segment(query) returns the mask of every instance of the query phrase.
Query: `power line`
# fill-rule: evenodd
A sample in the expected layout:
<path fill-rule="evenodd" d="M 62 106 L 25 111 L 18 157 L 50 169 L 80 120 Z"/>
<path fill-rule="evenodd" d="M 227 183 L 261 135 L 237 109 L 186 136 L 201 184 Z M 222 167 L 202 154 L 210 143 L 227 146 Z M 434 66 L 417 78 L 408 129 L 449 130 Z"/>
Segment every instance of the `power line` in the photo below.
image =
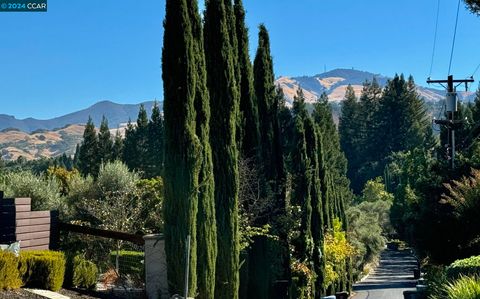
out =
<path fill-rule="evenodd" d="M 439 15 L 440 7 L 440 0 L 438 0 L 437 7 L 436 20 L 435 25 L 435 29 L 433 45 L 430 70 L 429 75 L 430 78 L 432 72 L 434 60 L 435 51 L 436 47 L 437 36 L 438 28 Z"/>
<path fill-rule="evenodd" d="M 480 63 L 479 63 L 474 71 L 471 76 L 472 78 L 474 76 L 479 69 L 480 67 Z"/>
<path fill-rule="evenodd" d="M 458 1 L 457 12 L 456 16 L 455 27 L 454 32 L 452 45 L 450 59 L 448 73 L 449 76 L 451 73 L 451 68 L 453 56 L 455 44 L 457 28 L 458 23 L 459 13 L 460 8 L 461 0 Z"/>

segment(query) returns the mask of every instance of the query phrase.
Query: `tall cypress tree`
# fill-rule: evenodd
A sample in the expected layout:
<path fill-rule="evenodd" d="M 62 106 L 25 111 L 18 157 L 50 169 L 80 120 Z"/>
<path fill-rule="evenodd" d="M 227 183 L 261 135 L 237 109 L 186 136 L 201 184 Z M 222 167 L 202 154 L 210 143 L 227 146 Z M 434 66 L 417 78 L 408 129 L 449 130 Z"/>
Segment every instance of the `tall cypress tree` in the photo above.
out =
<path fill-rule="evenodd" d="M 230 39 L 231 23 L 232 19 L 228 9 L 231 5 L 230 0 L 206 0 L 204 35 L 207 72 L 207 79 L 210 95 L 211 120 L 210 124 L 211 142 L 215 183 L 215 204 L 216 212 L 218 253 L 216 266 L 215 298 L 238 298 L 239 282 L 239 242 L 238 219 L 238 153 L 236 141 L 236 130 L 238 123 L 239 99 L 235 71 L 234 45 Z"/>
<path fill-rule="evenodd" d="M 190 270 L 188 295 L 196 296 L 197 286 L 197 242 L 198 176 L 201 164 L 201 160 L 197 158 L 201 153 L 199 138 L 196 136 L 195 93 L 196 76 L 195 67 L 195 51 L 189 5 L 193 1 L 181 0 L 166 0 L 166 15 L 164 23 L 165 30 L 162 57 L 164 92 L 165 138 L 165 205 L 164 209 L 165 225 L 165 247 L 167 259 L 167 269 L 169 280 L 169 289 L 172 294 L 184 292 L 183 287 L 185 275 L 184 266 L 188 262 Z M 191 237 L 190 260 L 186 261 L 186 239 L 189 234 Z"/>
<path fill-rule="evenodd" d="M 201 164 L 198 181 L 199 181 L 197 225 L 197 260 L 198 294 L 197 298 L 202 299 L 214 299 L 215 287 L 217 248 L 217 230 L 215 210 L 214 177 L 214 173 L 212 157 L 212 152 L 210 144 L 210 102 L 209 93 L 207 87 L 207 78 L 202 23 L 198 11 L 198 7 L 196 1 L 192 1 L 189 6 L 189 14 L 192 25 L 192 33 L 194 41 L 195 67 L 196 66 L 196 77 L 194 105 L 196 114 L 196 134 L 201 145 L 201 154 L 197 158 L 201 160 Z"/>
<path fill-rule="evenodd" d="M 240 70 L 240 80 L 239 84 L 240 88 L 240 122 L 241 124 L 239 134 L 236 135 L 240 137 L 241 153 L 244 158 L 256 158 L 258 151 L 260 135 L 259 128 L 258 108 L 255 98 L 253 82 L 253 76 L 252 67 L 249 55 L 249 50 L 248 31 L 245 24 L 245 11 L 241 0 L 235 0 L 234 8 L 236 27 L 236 33 L 238 45 L 238 66 Z"/>
<path fill-rule="evenodd" d="M 85 128 L 83 135 L 83 140 L 79 149 L 78 164 L 80 172 L 84 175 L 91 175 L 96 176 L 99 170 L 98 149 L 98 139 L 93 121 L 90 116 Z"/>
<path fill-rule="evenodd" d="M 112 152 L 113 142 L 111 138 L 111 134 L 109 130 L 108 124 L 108 120 L 103 115 L 98 135 L 98 155 L 99 163 L 101 164 L 106 163 L 112 160 Z"/>
<path fill-rule="evenodd" d="M 306 121 L 309 117 L 304 98 L 303 91 L 299 89 L 294 99 L 293 108 L 293 126 L 292 151 L 290 152 L 292 181 L 291 200 L 292 205 L 301 206 L 300 227 L 299 237 L 291 241 L 294 247 L 294 259 L 302 261 L 313 272 L 313 261 L 312 257 L 314 246 L 311 227 L 312 221 L 312 201 L 311 194 L 313 181 L 311 160 L 308 154 L 308 149 L 306 133 Z"/>

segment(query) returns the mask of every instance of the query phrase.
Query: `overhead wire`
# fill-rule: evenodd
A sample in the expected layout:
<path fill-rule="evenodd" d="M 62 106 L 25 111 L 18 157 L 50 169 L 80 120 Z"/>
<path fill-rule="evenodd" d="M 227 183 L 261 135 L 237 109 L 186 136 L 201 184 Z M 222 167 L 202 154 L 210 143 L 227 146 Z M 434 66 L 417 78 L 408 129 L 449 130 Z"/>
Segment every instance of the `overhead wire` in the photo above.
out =
<path fill-rule="evenodd" d="M 436 47 L 437 38 L 438 28 L 439 19 L 440 5 L 440 0 L 438 0 L 437 3 L 437 9 L 436 16 L 435 29 L 432 52 L 430 69 L 429 76 L 430 77 L 432 72 L 434 60 L 435 53 Z"/>
<path fill-rule="evenodd" d="M 455 25 L 453 38 L 449 64 L 448 75 L 452 74 L 451 73 L 451 68 L 453 56 L 455 44 L 456 38 L 457 29 L 458 23 L 459 15 L 461 0 L 458 1 L 457 9 Z"/>
<path fill-rule="evenodd" d="M 479 69 L 480 67 L 480 63 L 479 63 L 472 74 L 471 77 L 473 77 Z"/>

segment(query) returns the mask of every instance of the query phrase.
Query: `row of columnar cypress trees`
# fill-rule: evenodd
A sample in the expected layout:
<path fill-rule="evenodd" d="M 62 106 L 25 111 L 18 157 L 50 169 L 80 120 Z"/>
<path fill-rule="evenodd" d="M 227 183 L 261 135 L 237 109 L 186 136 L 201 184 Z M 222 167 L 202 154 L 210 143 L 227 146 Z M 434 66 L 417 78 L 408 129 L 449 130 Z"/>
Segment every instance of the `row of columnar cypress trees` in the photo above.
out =
<path fill-rule="evenodd" d="M 269 36 L 264 25 L 259 26 L 259 42 L 253 66 L 249 57 L 248 32 L 245 25 L 245 12 L 241 0 L 207 0 L 202 24 L 196 0 L 167 0 L 162 64 L 163 68 L 165 133 L 165 230 L 169 285 L 171 293 L 184 294 L 185 264 L 189 264 L 189 295 L 198 298 L 238 298 L 240 281 L 239 208 L 239 159 L 252 159 L 259 174 L 260 198 L 267 201 L 267 207 L 253 225 L 270 225 L 275 241 L 256 238 L 248 254 L 250 279 L 243 281 L 249 288 L 246 294 L 252 298 L 285 298 L 293 293 L 286 288 L 278 292 L 278 281 L 291 281 L 291 258 L 306 264 L 316 277 L 316 297 L 326 292 L 323 277 L 325 262 L 323 254 L 323 235 L 337 216 L 346 224 L 344 217 L 344 201 L 349 195 L 343 156 L 339 150 L 338 135 L 326 100 L 319 102 L 312 117 L 307 111 L 301 93 L 295 102 L 293 112 L 285 106 L 283 95 L 275 87 Z M 300 219 L 291 219 L 290 205 L 302 206 Z M 191 235 L 190 259 L 186 262 L 186 238 Z M 301 233 L 297 236 L 294 231 L 297 222 L 301 224 Z M 280 254 L 274 256 L 266 254 L 267 250 Z"/>

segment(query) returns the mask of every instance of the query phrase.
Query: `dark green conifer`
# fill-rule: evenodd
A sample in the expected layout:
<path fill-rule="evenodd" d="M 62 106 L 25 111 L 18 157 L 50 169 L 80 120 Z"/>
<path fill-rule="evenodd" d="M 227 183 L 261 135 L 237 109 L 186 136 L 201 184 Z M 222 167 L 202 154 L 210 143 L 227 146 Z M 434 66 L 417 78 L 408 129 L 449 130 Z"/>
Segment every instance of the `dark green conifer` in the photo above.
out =
<path fill-rule="evenodd" d="M 198 182 L 199 186 L 198 197 L 197 230 L 197 266 L 198 294 L 197 298 L 202 299 L 214 299 L 215 287 L 217 248 L 217 230 L 215 210 L 214 175 L 212 156 L 212 152 L 210 144 L 210 118 L 211 118 L 209 93 L 207 87 L 207 79 L 205 55 L 204 49 L 202 24 L 196 1 L 191 1 L 189 8 L 189 13 L 192 26 L 192 33 L 194 41 L 194 52 L 196 71 L 196 77 L 194 105 L 196 114 L 196 134 L 199 139 L 201 147 L 201 152 L 197 159 L 201 160 Z"/>
<path fill-rule="evenodd" d="M 125 129 L 125 138 L 123 142 L 123 146 L 122 159 L 125 163 L 130 169 L 134 169 L 136 166 L 136 132 L 135 127 L 129 118 L 127 125 Z"/>
<path fill-rule="evenodd" d="M 112 160 L 112 151 L 113 143 L 109 129 L 108 124 L 108 120 L 103 115 L 98 135 L 98 155 L 99 163 L 102 164 L 106 163 Z"/>
<path fill-rule="evenodd" d="M 147 177 L 151 177 L 160 176 L 163 170 L 164 152 L 164 127 L 163 118 L 161 114 L 158 102 L 155 101 L 152 111 L 151 119 L 148 123 L 147 143 L 147 153 L 145 169 L 145 173 Z"/>
<path fill-rule="evenodd" d="M 96 133 L 94 124 L 90 116 L 85 128 L 83 135 L 83 140 L 80 147 L 79 152 L 78 161 L 79 171 L 84 175 L 91 175 L 96 176 L 99 170 L 98 149 L 98 138 Z"/>
<path fill-rule="evenodd" d="M 192 1 L 182 0 L 166 0 L 166 15 L 164 23 L 165 30 L 162 57 L 164 92 L 165 138 L 165 204 L 164 208 L 165 226 L 165 248 L 167 259 L 167 267 L 170 294 L 184 294 L 185 263 L 188 262 L 190 270 L 188 296 L 196 296 L 197 288 L 197 237 L 198 178 L 201 162 L 198 158 L 201 154 L 200 143 L 196 133 L 195 106 L 194 108 L 196 78 L 195 65 L 195 51 L 189 7 Z M 191 235 L 190 260 L 186 261 L 186 238 Z"/>
<path fill-rule="evenodd" d="M 239 143 L 241 147 L 241 153 L 244 158 L 256 158 L 258 154 L 259 140 L 260 139 L 259 126 L 258 109 L 255 97 L 253 82 L 253 75 L 249 52 L 248 30 L 245 24 L 245 11 L 241 0 L 235 0 L 234 9 L 236 25 L 236 34 L 238 45 L 238 64 L 240 76 L 239 86 L 240 96 L 240 127 L 237 136 L 239 136 Z"/>
<path fill-rule="evenodd" d="M 117 130 L 115 134 L 114 140 L 112 148 L 112 160 L 120 160 L 122 159 L 123 151 L 123 139 L 120 132 L 119 128 L 117 128 Z"/>
<path fill-rule="evenodd" d="M 211 115 L 210 128 L 215 184 L 215 204 L 216 212 L 218 253 L 216 266 L 215 298 L 223 299 L 230 298 L 234 299 L 238 298 L 239 282 L 239 242 L 238 219 L 238 153 L 236 139 L 236 130 L 238 125 L 239 95 L 237 88 L 235 65 L 235 49 L 234 44 L 230 37 L 230 33 L 234 26 L 229 10 L 231 5 L 230 0 L 207 0 L 204 21 L 204 33 L 208 88 L 210 93 L 210 103 Z"/>
<path fill-rule="evenodd" d="M 341 148 L 345 154 L 348 161 L 348 172 L 347 170 L 348 177 L 352 177 L 357 173 L 361 159 L 359 156 L 359 152 L 361 152 L 360 143 L 360 133 L 361 123 L 363 120 L 360 114 L 360 107 L 353 88 L 350 84 L 346 91 L 345 97 L 342 103 L 341 115 L 339 119 L 339 132 Z"/>

